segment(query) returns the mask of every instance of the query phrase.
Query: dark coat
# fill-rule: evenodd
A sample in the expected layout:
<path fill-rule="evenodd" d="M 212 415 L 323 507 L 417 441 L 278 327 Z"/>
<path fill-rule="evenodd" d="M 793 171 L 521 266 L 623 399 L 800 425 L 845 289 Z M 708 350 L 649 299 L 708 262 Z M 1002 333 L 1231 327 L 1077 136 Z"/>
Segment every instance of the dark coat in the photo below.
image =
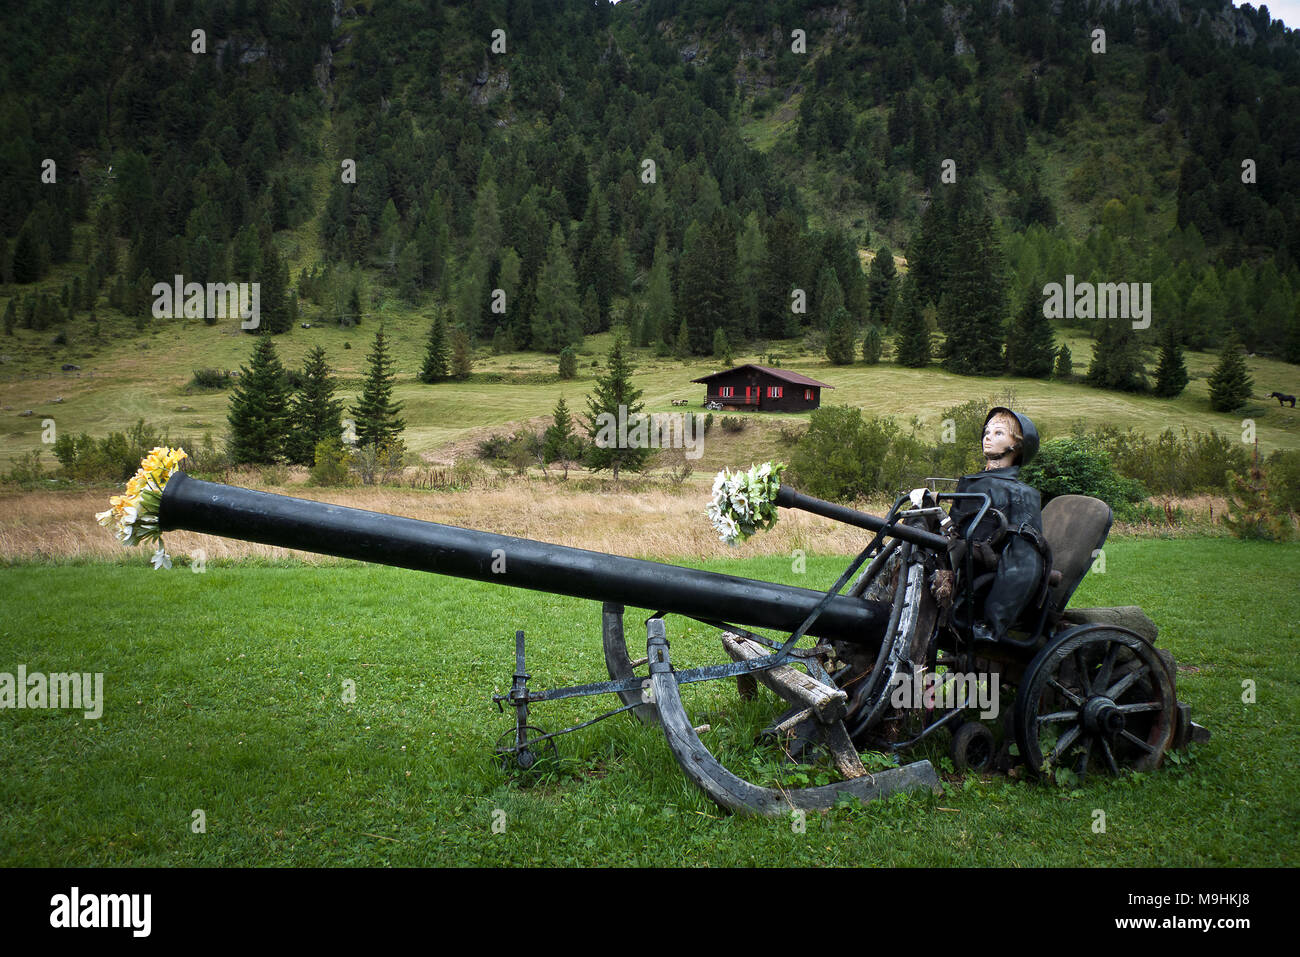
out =
<path fill-rule="evenodd" d="M 1019 466 L 1010 466 L 965 476 L 959 479 L 957 492 L 987 493 L 991 498 L 991 508 L 998 509 L 1007 519 L 1007 536 L 995 549 L 998 555 L 995 578 L 984 602 L 984 618 L 994 638 L 1001 639 L 1037 596 L 1043 582 L 1045 560 L 1030 538 L 1017 532 L 1023 524 L 1042 536 L 1040 496 L 1036 489 L 1019 481 Z M 981 507 L 979 502 L 958 502 L 951 508 L 950 517 L 961 532 Z M 972 542 L 984 541 L 996 527 L 987 516 L 972 535 Z"/>

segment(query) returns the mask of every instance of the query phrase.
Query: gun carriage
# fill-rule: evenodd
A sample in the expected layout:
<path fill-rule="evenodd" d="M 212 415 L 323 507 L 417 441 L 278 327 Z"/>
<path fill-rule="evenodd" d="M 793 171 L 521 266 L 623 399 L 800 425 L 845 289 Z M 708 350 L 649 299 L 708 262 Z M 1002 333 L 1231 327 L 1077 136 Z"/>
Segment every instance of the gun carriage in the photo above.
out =
<path fill-rule="evenodd" d="M 1012 764 L 1011 743 L 1031 771 L 1147 770 L 1158 766 L 1166 751 L 1209 734 L 1191 722 L 1188 707 L 1176 701 L 1173 659 L 1154 648 L 1155 626 L 1138 608 L 1069 610 L 1067 604 L 1109 531 L 1112 514 L 1104 502 L 1080 496 L 1060 496 L 1043 509 L 1044 534 L 1052 549 L 1042 601 L 1004 641 L 978 643 L 970 625 L 982 580 L 969 547 L 973 530 L 994 513 L 987 498 L 966 529 L 947 530 L 943 503 L 961 497 L 954 492 L 899 497 L 884 518 L 780 488 L 777 506 L 808 511 L 871 532 L 869 542 L 825 592 L 511 537 L 208 482 L 178 472 L 165 484 L 157 519 L 161 531 L 179 529 L 599 601 L 607 680 L 573 687 L 530 690 L 523 630 L 516 631 L 516 662 L 510 690 L 493 700 L 514 710 L 514 725 L 496 745 L 503 765 L 526 770 L 555 751 L 555 738 L 621 712 L 660 728 L 682 770 L 718 804 L 732 811 L 775 814 L 830 807 L 848 795 L 865 801 L 912 789 L 940 789 L 939 777 L 928 759 L 869 773 L 858 752 L 868 749 L 904 753 L 941 729 L 950 731 L 954 767 L 979 770 Z M 823 786 L 786 789 L 757 786 L 728 770 L 709 752 L 689 718 L 679 689 L 688 683 L 735 678 L 741 695 L 752 696 L 761 681 L 789 705 L 763 732 L 795 757 L 828 751 L 843 779 Z M 729 662 L 679 669 L 668 644 L 665 617 L 671 613 L 717 627 Z M 621 704 L 589 721 L 549 734 L 531 722 L 531 710 L 547 701 L 614 694 Z M 960 673 L 1015 690 L 1015 706 L 992 726 L 976 718 L 971 698 L 945 695 L 945 677 Z M 932 701 L 900 707 L 898 691 L 920 686 L 922 676 L 939 679 Z M 644 621 L 644 639 L 630 643 L 624 627 L 626 606 L 658 609 Z M 789 635 L 779 642 L 754 632 L 755 627 Z"/>

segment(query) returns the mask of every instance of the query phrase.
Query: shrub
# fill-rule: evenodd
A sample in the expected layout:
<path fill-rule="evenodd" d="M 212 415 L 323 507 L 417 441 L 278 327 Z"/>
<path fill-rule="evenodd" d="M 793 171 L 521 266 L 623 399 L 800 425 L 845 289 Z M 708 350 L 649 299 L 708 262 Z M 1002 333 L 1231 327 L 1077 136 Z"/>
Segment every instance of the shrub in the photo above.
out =
<path fill-rule="evenodd" d="M 793 483 L 808 494 L 827 499 L 855 499 L 883 490 L 894 491 L 902 485 L 905 477 L 912 478 L 927 459 L 927 452 L 914 435 L 904 435 L 891 419 L 874 417 L 864 420 L 859 409 L 847 406 L 831 406 L 812 411 L 808 428 L 800 439 L 791 457 L 790 470 Z"/>
<path fill-rule="evenodd" d="M 317 443 L 314 452 L 314 464 L 311 470 L 311 480 L 313 484 L 321 486 L 341 486 L 350 484 L 349 462 L 350 453 L 338 437 L 330 437 Z"/>
<path fill-rule="evenodd" d="M 77 481 L 103 481 L 124 482 L 135 474 L 143 458 L 156 446 L 171 444 L 167 436 L 140 419 L 126 433 L 115 432 L 96 440 L 85 432 L 75 436 L 66 432 L 59 436 L 52 448 L 61 465 L 64 477 Z"/>
<path fill-rule="evenodd" d="M 32 489 L 41 484 L 46 477 L 44 468 L 40 462 L 41 449 L 33 449 L 16 459 L 11 469 L 5 476 L 5 481 L 19 486 L 24 489 Z"/>
<path fill-rule="evenodd" d="M 389 484 L 400 477 L 405 463 L 405 444 L 400 438 L 390 438 L 379 444 L 370 443 L 360 446 L 353 455 L 353 466 L 364 485 Z"/>
<path fill-rule="evenodd" d="M 720 421 L 723 431 L 730 433 L 738 433 L 744 430 L 748 424 L 745 419 L 735 416 L 723 416 Z"/>
<path fill-rule="evenodd" d="M 1107 502 L 1119 517 L 1126 518 L 1134 513 L 1127 507 L 1146 498 L 1147 493 L 1140 482 L 1120 476 L 1115 470 L 1105 449 L 1092 437 L 1068 436 L 1043 443 L 1037 457 L 1020 471 L 1020 480 L 1038 489 L 1044 504 L 1060 494 L 1077 494 L 1095 497 Z"/>
<path fill-rule="evenodd" d="M 490 436 L 476 444 L 476 454 L 481 458 L 487 460 L 505 460 L 510 441 L 510 437 L 503 434 L 498 434 Z"/>
<path fill-rule="evenodd" d="M 1279 451 L 1272 453 L 1266 461 L 1265 473 L 1271 498 L 1275 506 L 1293 511 L 1300 511 L 1300 450 Z"/>
<path fill-rule="evenodd" d="M 262 483 L 271 486 L 283 486 L 286 482 L 288 478 L 288 470 L 284 465 L 278 464 L 273 464 L 262 467 L 261 474 Z"/>
<path fill-rule="evenodd" d="M 226 389 L 230 383 L 229 372 L 210 367 L 193 370 L 193 376 L 189 384 L 190 388 L 205 389 Z"/>

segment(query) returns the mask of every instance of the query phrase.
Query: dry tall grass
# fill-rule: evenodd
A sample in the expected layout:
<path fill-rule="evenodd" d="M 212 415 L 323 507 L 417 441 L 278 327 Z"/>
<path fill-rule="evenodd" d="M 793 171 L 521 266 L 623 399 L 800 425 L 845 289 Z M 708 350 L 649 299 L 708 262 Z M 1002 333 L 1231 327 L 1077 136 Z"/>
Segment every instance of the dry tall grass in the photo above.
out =
<path fill-rule="evenodd" d="M 863 532 L 805 513 L 785 512 L 775 529 L 733 549 L 719 542 L 704 512 L 708 494 L 698 489 L 656 489 L 624 494 L 565 490 L 559 483 L 521 479 L 502 489 L 448 493 L 379 488 L 337 490 L 294 487 L 288 491 L 296 497 L 615 554 L 661 559 L 788 555 L 796 548 L 809 553 L 842 554 L 859 551 L 868 540 Z M 96 523 L 94 514 L 107 508 L 108 492 L 102 489 L 82 492 L 12 492 L 0 495 L 0 561 L 55 559 L 121 559 L 123 551 L 109 531 Z M 171 554 L 192 556 L 201 547 L 207 559 L 296 556 L 310 562 L 329 562 L 333 559 L 285 549 L 186 532 L 173 532 L 164 536 Z M 149 550 L 140 548 L 140 562 L 147 562 Z"/>

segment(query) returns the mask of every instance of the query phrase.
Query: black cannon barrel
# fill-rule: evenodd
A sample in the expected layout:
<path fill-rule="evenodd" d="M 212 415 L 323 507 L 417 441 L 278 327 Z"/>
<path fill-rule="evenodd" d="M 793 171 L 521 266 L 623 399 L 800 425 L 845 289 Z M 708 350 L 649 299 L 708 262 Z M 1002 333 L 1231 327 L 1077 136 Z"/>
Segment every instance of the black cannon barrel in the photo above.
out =
<path fill-rule="evenodd" d="M 855 509 L 802 494 L 783 484 L 778 490 L 775 502 L 780 507 L 800 509 L 857 527 L 877 532 L 886 525 L 884 519 Z M 941 553 L 947 550 L 950 542 L 944 536 L 911 526 L 899 524 L 894 526 L 889 535 Z"/>
<path fill-rule="evenodd" d="M 793 632 L 825 594 L 802 588 L 512 537 L 204 481 L 177 471 L 167 483 L 160 503 L 159 526 L 163 532 L 178 529 L 569 596 L 672 612 L 692 617 Z M 812 636 L 878 645 L 887 624 L 889 604 L 836 595 L 808 631 Z"/>

